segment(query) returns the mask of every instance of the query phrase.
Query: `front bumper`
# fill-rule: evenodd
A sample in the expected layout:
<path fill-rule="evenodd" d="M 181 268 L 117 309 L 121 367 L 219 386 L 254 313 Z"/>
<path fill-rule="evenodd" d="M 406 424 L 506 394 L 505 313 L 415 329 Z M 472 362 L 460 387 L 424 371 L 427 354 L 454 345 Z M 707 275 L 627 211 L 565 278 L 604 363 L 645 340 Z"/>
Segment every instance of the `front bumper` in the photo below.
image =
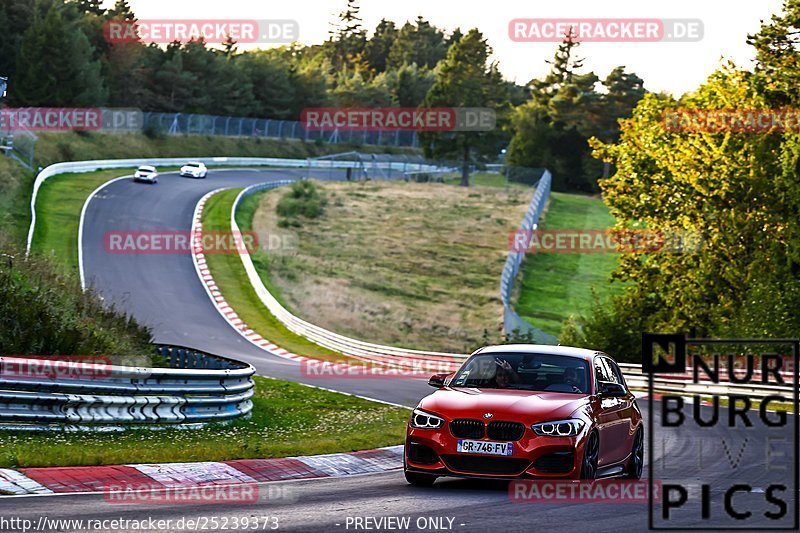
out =
<path fill-rule="evenodd" d="M 535 435 L 528 426 L 523 437 L 513 443 L 513 454 L 508 456 L 460 453 L 456 451 L 459 438 L 452 436 L 446 422 L 443 427 L 438 429 L 424 429 L 408 428 L 405 450 L 405 468 L 410 471 L 446 476 L 503 479 L 580 479 L 585 437 L 585 431 L 577 437 L 544 437 Z"/>

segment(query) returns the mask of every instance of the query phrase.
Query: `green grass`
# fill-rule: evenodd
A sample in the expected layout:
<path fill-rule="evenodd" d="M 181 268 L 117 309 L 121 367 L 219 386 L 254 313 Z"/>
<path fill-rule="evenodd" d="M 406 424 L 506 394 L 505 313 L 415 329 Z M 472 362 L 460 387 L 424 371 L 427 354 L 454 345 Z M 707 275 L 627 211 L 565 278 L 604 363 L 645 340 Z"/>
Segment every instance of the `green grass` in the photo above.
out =
<path fill-rule="evenodd" d="M 55 176 L 46 180 L 40 189 L 37 199 L 37 221 L 32 244 L 32 251 L 53 257 L 54 261 L 71 271 L 77 271 L 78 261 L 77 242 L 81 208 L 91 192 L 104 183 L 116 177 L 130 174 L 132 170 L 114 169 L 78 174 L 66 174 Z"/>
<path fill-rule="evenodd" d="M 518 226 L 532 197 L 533 189 L 476 186 L 468 188 L 439 183 L 373 181 L 369 182 L 319 182 L 328 202 L 322 215 L 316 218 L 297 217 L 298 225 L 282 229 L 277 209 L 283 193 L 279 189 L 260 196 L 257 211 L 247 221 L 259 235 L 285 235 L 294 246 L 254 255 L 254 263 L 263 281 L 291 312 L 310 322 L 340 334 L 376 343 L 416 349 L 465 353 L 487 343 L 502 341 L 499 330 L 502 313 L 498 284 L 508 248 L 508 235 Z M 254 199 L 245 206 L 250 214 Z M 238 220 L 244 220 L 244 208 Z"/>
<path fill-rule="evenodd" d="M 207 264 L 217 285 L 228 303 L 245 323 L 263 337 L 283 348 L 297 354 L 328 360 L 339 360 L 345 358 L 341 354 L 322 347 L 290 331 L 263 305 L 249 281 L 238 254 L 206 254 Z M 234 200 L 242 189 L 238 188 L 222 191 L 212 196 L 205 205 L 202 217 L 204 230 L 230 232 L 230 214 Z M 249 231 L 249 226 L 239 227 L 243 231 Z M 247 202 L 248 209 L 253 210 L 252 203 Z"/>
<path fill-rule="evenodd" d="M 475 172 L 470 175 L 470 186 L 497 187 L 532 188 L 528 185 L 514 182 L 508 182 L 505 176 L 499 173 L 491 172 Z M 444 178 L 444 183 L 455 185 L 459 185 L 461 179 L 460 175 L 449 175 Z"/>
<path fill-rule="evenodd" d="M 521 269 L 521 277 L 518 283 L 518 296 L 514 308 L 525 319 L 535 326 L 553 335 L 560 334 L 564 321 L 570 316 L 584 313 L 590 309 L 593 300 L 592 289 L 601 298 L 605 298 L 615 290 L 609 283 L 609 276 L 618 264 L 618 255 L 614 253 L 534 253 L 526 256 Z M 563 229 L 568 230 L 602 230 L 612 226 L 615 222 L 601 198 L 554 192 L 541 226 L 543 230 Z"/>
<path fill-rule="evenodd" d="M 25 242 L 30 219 L 29 207 L 34 175 L 13 159 L 0 155 L 0 233 L 6 233 L 10 239 L 17 243 Z"/>
<path fill-rule="evenodd" d="M 197 430 L 131 430 L 123 432 L 78 434 L 72 433 L 47 434 L 14 432 L 0 432 L 0 467 L 35 467 L 203 461 L 280 457 L 352 451 L 399 444 L 403 442 L 408 410 L 401 408 L 288 382 L 255 377 L 256 387 L 252 417 L 226 425 L 216 424 Z"/>

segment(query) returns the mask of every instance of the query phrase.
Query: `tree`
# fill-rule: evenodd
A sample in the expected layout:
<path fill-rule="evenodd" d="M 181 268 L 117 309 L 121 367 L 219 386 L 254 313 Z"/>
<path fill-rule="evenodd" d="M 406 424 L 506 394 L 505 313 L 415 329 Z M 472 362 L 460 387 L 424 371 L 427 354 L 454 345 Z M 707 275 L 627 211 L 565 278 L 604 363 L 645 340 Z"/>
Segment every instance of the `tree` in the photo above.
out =
<path fill-rule="evenodd" d="M 436 77 L 433 71 L 425 68 L 420 68 L 415 64 L 410 65 L 405 65 L 396 71 L 396 77 L 397 81 L 395 94 L 398 104 L 402 107 L 418 107 L 423 101 L 428 92 L 436 81 Z"/>
<path fill-rule="evenodd" d="M 102 106 L 107 100 L 107 91 L 102 78 L 100 62 L 92 59 L 93 50 L 86 36 L 63 18 L 58 5 L 53 2 L 43 16 L 37 9 L 31 24 L 23 37 L 17 59 L 16 82 L 10 88 L 10 98 L 16 105 L 33 106 Z"/>
<path fill-rule="evenodd" d="M 366 44 L 366 31 L 363 27 L 360 12 L 359 0 L 347 0 L 346 9 L 339 14 L 339 22 L 329 41 L 332 50 L 331 63 L 336 70 L 346 69 L 348 63 L 362 63 Z"/>
<path fill-rule="evenodd" d="M 385 77 L 377 77 L 370 81 L 365 81 L 361 74 L 355 73 L 349 76 L 342 76 L 331 94 L 336 105 L 340 107 L 358 107 L 379 108 L 391 106 L 393 102 L 391 92 L 385 82 Z"/>
<path fill-rule="evenodd" d="M 95 15 L 102 15 L 105 13 L 105 9 L 102 6 L 102 0 L 76 0 L 76 4 L 78 9 L 83 13 L 89 13 Z"/>
<path fill-rule="evenodd" d="M 416 64 L 421 67 L 433 68 L 446 56 L 448 48 L 443 32 L 419 16 L 413 24 L 407 21 L 398 33 L 389 53 L 387 65 L 391 69 L 396 69 L 405 64 Z"/>
<path fill-rule="evenodd" d="M 616 145 L 593 141 L 597 156 L 616 165 L 616 174 L 601 182 L 603 193 L 620 229 L 634 227 L 686 235 L 703 247 L 697 251 L 692 245 L 682 253 L 624 254 L 614 277 L 626 283 L 625 289 L 605 307 L 613 312 L 593 313 L 569 332 L 581 343 L 604 342 L 612 344 L 594 344 L 595 348 L 616 351 L 639 341 L 642 331 L 686 331 L 698 336 L 746 337 L 751 336 L 779 337 L 794 334 L 800 326 L 800 232 L 797 222 L 800 210 L 800 137 L 797 133 L 747 134 L 738 133 L 670 132 L 663 125 L 663 112 L 676 107 L 691 109 L 763 109 L 768 103 L 749 73 L 728 66 L 714 73 L 702 87 L 678 100 L 647 93 L 636 107 L 631 118 L 621 121 L 621 139 Z M 613 338 L 601 339 L 600 329 L 613 332 Z"/>
<path fill-rule="evenodd" d="M 137 20 L 135 15 L 127 0 L 116 0 L 114 5 L 107 13 L 109 20 L 114 20 L 135 21 Z"/>
<path fill-rule="evenodd" d="M 777 107 L 796 105 L 800 102 L 800 72 L 798 68 L 800 59 L 800 0 L 784 0 L 782 13 L 773 15 L 768 23 L 762 23 L 759 33 L 748 36 L 748 43 L 755 48 L 757 61 L 754 82 L 760 93 L 764 94 L 769 103 Z"/>
<path fill-rule="evenodd" d="M 16 67 L 16 58 L 25 32 L 30 25 L 33 19 L 34 3 L 29 0 L 0 0 L 0 46 L 0 76 L 9 77 L 12 87 L 15 81 Z"/>
<path fill-rule="evenodd" d="M 398 31 L 393 21 L 382 19 L 378 24 L 372 36 L 366 43 L 364 56 L 366 61 L 374 72 L 381 73 L 387 71 L 387 62 L 391 47 L 397 37 Z"/>
<path fill-rule="evenodd" d="M 629 117 L 633 108 L 644 93 L 643 82 L 636 74 L 625 72 L 624 67 L 616 67 L 604 80 L 605 94 L 596 90 L 599 79 L 593 72 L 580 72 L 584 60 L 576 55 L 578 44 L 570 29 L 550 62 L 551 68 L 545 78 L 530 80 L 531 99 L 529 103 L 516 107 L 512 121 L 514 134 L 508 150 L 507 162 L 513 165 L 531 167 L 547 166 L 553 173 L 553 189 L 561 191 L 598 192 L 597 179 L 609 177 L 610 166 L 592 157 L 588 139 L 596 137 L 606 142 L 614 142 L 619 134 L 618 119 Z"/>
<path fill-rule="evenodd" d="M 507 87 L 500 74 L 496 63 L 488 63 L 491 50 L 483 36 L 477 29 L 472 29 L 449 49 L 446 57 L 439 66 L 436 81 L 429 91 L 423 103 L 425 107 L 488 108 L 495 110 L 501 124 L 508 108 Z M 469 186 L 470 165 L 475 161 L 498 155 L 502 132 L 500 128 L 485 132 L 425 132 L 419 135 L 427 157 L 440 158 L 452 157 L 461 160 L 461 186 Z"/>
<path fill-rule="evenodd" d="M 575 57 L 575 50 L 581 43 L 574 39 L 574 34 L 571 27 L 558 47 L 553 59 L 545 62 L 551 65 L 550 71 L 542 80 L 534 79 L 529 82 L 529 86 L 533 98 L 539 103 L 547 105 L 560 89 L 572 81 L 576 72 L 583 67 L 584 59 Z"/>
<path fill-rule="evenodd" d="M 293 118 L 293 106 L 296 94 L 296 89 L 293 83 L 292 65 L 278 52 L 271 50 L 260 50 L 247 53 L 237 57 L 238 67 L 244 72 L 251 84 L 254 97 L 254 115 L 261 117 L 267 117 L 279 119 L 288 119 Z"/>

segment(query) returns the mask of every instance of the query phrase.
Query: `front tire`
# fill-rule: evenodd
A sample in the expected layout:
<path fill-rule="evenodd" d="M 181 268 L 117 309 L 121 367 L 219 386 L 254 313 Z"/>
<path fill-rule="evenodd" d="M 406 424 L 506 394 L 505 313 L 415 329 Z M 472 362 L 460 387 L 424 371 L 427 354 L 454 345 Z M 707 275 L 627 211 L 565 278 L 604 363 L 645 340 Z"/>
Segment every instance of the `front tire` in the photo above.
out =
<path fill-rule="evenodd" d="M 405 478 L 408 483 L 413 486 L 424 487 L 428 487 L 432 486 L 438 476 L 433 475 L 413 472 L 406 470 L 404 472 Z"/>
<path fill-rule="evenodd" d="M 599 456 L 599 438 L 597 432 L 593 431 L 589 436 L 585 445 L 581 471 L 581 479 L 586 480 L 592 480 L 596 479 Z"/>
<path fill-rule="evenodd" d="M 634 438 L 631 454 L 626 471 L 625 478 L 638 480 L 642 477 L 644 461 L 644 441 L 643 430 L 639 428 Z"/>

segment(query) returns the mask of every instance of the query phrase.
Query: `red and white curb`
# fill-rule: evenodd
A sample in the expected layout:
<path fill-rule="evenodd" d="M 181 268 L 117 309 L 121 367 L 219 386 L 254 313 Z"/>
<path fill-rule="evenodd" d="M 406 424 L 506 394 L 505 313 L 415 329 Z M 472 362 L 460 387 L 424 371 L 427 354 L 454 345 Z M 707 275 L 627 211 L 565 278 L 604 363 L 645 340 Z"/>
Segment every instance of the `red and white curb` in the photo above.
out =
<path fill-rule="evenodd" d="M 202 244 L 203 237 L 202 230 L 202 215 L 205 204 L 211 196 L 225 189 L 220 188 L 209 192 L 200 199 L 196 206 L 194 211 L 191 231 L 192 239 L 192 258 L 199 278 L 216 309 L 227 322 L 242 336 L 256 346 L 274 355 L 287 359 L 299 362 L 317 360 L 298 355 L 278 346 L 257 333 L 246 324 L 226 301 L 215 281 L 208 267 Z"/>
<path fill-rule="evenodd" d="M 247 459 L 213 462 L 68 467 L 0 469 L 0 494 L 21 496 L 86 493 L 99 493 L 119 491 L 121 487 L 146 487 L 157 490 L 175 487 L 187 488 L 213 486 L 224 486 L 304 479 L 337 477 L 385 472 L 402 469 L 403 460 L 403 445 L 348 453 L 268 459 Z"/>

